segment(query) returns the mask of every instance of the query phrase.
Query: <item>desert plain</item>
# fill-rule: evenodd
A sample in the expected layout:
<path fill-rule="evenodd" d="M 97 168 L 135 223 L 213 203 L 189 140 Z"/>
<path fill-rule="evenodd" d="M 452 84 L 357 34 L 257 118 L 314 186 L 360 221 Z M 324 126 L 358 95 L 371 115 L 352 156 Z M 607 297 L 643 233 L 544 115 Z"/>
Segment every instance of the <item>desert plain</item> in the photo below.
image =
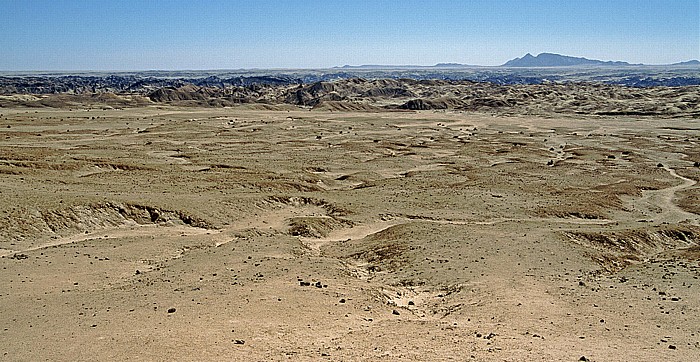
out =
<path fill-rule="evenodd" d="M 1 361 L 82 360 L 192 361 L 196 360 L 459 361 L 695 361 L 700 354 L 700 126 L 696 113 L 672 115 L 507 112 L 449 109 L 429 110 L 311 108 L 301 105 L 208 107 L 153 103 L 122 107 L 33 107 L 9 104 L 0 109 L 0 355 Z"/>

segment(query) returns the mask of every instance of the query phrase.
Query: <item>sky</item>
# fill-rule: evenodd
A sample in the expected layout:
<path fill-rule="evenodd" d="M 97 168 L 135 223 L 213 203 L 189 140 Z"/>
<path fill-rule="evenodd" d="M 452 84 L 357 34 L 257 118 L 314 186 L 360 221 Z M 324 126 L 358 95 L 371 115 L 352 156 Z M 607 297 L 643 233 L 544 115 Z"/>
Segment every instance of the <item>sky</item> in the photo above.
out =
<path fill-rule="evenodd" d="M 0 0 L 0 71 L 65 70 L 195 70 L 261 68 L 323 68 L 346 65 L 378 64 L 389 65 L 433 65 L 437 63 L 456 63 L 476 65 L 499 65 L 528 53 L 550 52 L 593 59 L 627 61 L 633 63 L 664 64 L 700 58 L 700 0 L 422 0 L 343 0 L 247 0 L 211 1 L 173 0 Z"/>

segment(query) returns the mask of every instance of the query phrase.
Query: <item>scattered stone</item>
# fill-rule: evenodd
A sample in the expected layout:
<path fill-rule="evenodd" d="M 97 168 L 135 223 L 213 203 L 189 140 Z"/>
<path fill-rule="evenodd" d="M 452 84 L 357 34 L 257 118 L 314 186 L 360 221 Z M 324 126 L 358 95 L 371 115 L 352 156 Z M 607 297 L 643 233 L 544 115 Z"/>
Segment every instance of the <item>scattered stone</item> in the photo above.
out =
<path fill-rule="evenodd" d="M 245 341 L 243 340 L 238 339 L 234 340 L 234 343 L 238 345 L 244 345 L 245 343 Z"/>
<path fill-rule="evenodd" d="M 346 301 L 343 297 L 343 299 L 340 299 L 339 303 L 346 303 Z"/>
<path fill-rule="evenodd" d="M 169 308 L 167 311 L 167 313 L 171 314 L 176 312 L 176 308 Z"/>
<path fill-rule="evenodd" d="M 668 348 L 672 350 L 674 350 L 678 348 L 674 345 L 669 345 Z"/>
<path fill-rule="evenodd" d="M 659 163 L 658 162 L 657 167 L 661 168 L 665 166 L 661 163 Z"/>
<path fill-rule="evenodd" d="M 410 300 L 409 302 L 408 300 L 408 305 L 410 306 L 414 306 L 415 305 L 414 301 Z"/>
<path fill-rule="evenodd" d="M 396 315 L 400 315 L 400 312 L 398 310 L 394 309 L 392 312 L 392 314 Z"/>
<path fill-rule="evenodd" d="M 579 359 L 579 361 L 586 362 L 591 361 L 585 356 L 581 356 Z"/>

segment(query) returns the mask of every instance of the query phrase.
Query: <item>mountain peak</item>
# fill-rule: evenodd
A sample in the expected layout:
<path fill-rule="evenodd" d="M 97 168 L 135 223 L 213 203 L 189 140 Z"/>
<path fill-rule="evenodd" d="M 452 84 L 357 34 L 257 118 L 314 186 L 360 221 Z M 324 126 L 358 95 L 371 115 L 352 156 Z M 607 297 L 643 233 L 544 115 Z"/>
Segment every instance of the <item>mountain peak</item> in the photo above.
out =
<path fill-rule="evenodd" d="M 541 53 L 536 56 L 532 56 L 529 52 L 521 58 L 516 58 L 509 61 L 502 65 L 504 67 L 551 67 L 574 66 L 621 66 L 632 65 L 628 63 L 620 61 L 608 61 L 594 60 L 581 57 L 574 57 L 551 53 Z"/>
<path fill-rule="evenodd" d="M 700 61 L 698 60 L 691 60 L 687 61 L 670 64 L 673 66 L 696 66 L 700 65 Z"/>

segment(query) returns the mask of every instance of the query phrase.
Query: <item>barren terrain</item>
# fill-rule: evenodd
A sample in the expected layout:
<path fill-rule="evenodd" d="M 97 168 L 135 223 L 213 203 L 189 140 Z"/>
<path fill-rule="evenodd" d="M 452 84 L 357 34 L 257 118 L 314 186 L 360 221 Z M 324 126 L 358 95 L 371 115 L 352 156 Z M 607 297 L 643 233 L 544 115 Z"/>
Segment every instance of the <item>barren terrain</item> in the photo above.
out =
<path fill-rule="evenodd" d="M 246 360 L 352 360 L 603 361 L 656 360 L 695 361 L 700 354 L 700 131 L 697 87 L 634 90 L 589 86 L 585 94 L 565 85 L 524 89 L 442 85 L 454 93 L 473 88 L 507 103 L 476 104 L 461 93 L 458 105 L 442 110 L 392 110 L 382 98 L 365 107 L 349 107 L 354 93 L 337 93 L 351 81 L 328 88 L 300 87 L 285 104 L 216 108 L 182 107 L 180 101 L 146 99 L 103 107 L 74 103 L 40 108 L 32 95 L 5 96 L 0 120 L 0 359 L 10 361 L 61 360 Z M 415 93 L 393 103 L 401 105 L 416 97 Z M 411 91 L 432 89 L 419 83 Z M 105 98 L 90 104 L 110 104 Z"/>

